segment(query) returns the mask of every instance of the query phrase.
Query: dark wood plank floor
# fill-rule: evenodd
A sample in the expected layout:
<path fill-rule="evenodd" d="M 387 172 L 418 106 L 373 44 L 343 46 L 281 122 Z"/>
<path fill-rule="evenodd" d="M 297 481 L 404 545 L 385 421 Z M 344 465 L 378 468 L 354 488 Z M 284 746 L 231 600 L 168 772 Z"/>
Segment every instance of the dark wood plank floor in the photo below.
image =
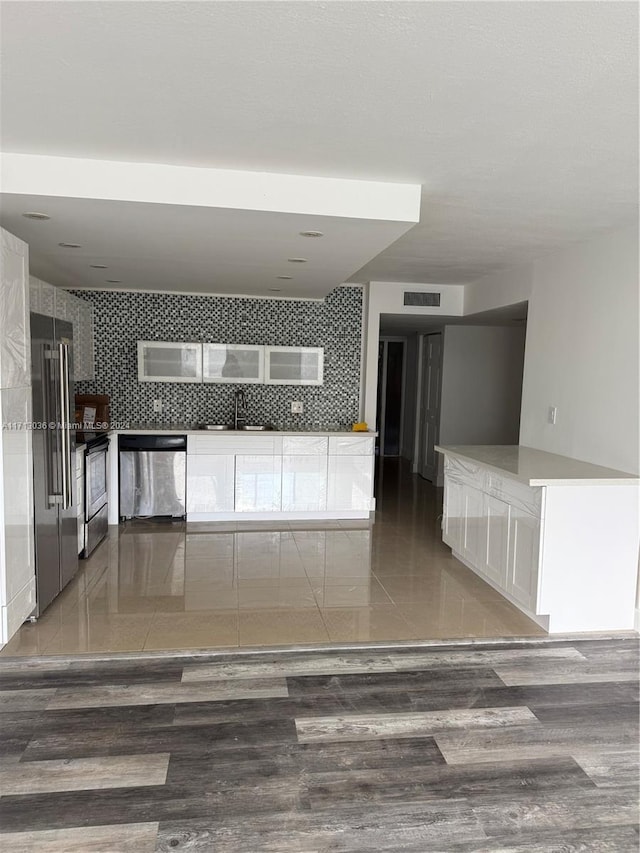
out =
<path fill-rule="evenodd" d="M 638 640 L 617 640 L 410 648 L 389 650 L 145 658 L 104 661 L 4 661 L 0 666 L 0 849 L 18 853 L 30 851 L 93 853 L 181 851 L 228 853 L 302 853 L 390 851 L 460 853 L 464 851 L 616 851 L 638 851 Z"/>

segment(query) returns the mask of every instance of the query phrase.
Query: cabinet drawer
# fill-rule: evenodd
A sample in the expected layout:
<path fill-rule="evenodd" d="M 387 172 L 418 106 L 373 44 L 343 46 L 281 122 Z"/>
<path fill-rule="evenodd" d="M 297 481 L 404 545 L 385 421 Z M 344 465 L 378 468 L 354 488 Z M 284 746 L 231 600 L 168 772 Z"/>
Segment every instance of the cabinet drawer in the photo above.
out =
<path fill-rule="evenodd" d="M 497 498 L 519 509 L 539 517 L 541 513 L 542 499 L 542 489 L 530 487 L 524 484 L 491 472 L 486 472 L 484 479 L 484 490 L 487 494 Z"/>
<path fill-rule="evenodd" d="M 311 456 L 326 456 L 328 451 L 328 438 L 321 436 L 292 436 L 283 438 L 282 449 L 283 455 L 298 456 L 298 455 Z"/>
<path fill-rule="evenodd" d="M 374 446 L 374 441 L 373 437 L 333 436 L 329 438 L 329 454 L 333 456 L 365 456 L 373 454 Z"/>
<path fill-rule="evenodd" d="M 445 456 L 444 471 L 446 476 L 455 482 L 468 484 L 478 488 L 482 488 L 482 470 L 480 466 L 470 461 Z"/>
<path fill-rule="evenodd" d="M 282 436 L 251 435 L 247 434 L 237 435 L 222 434 L 217 436 L 207 435 L 188 435 L 187 440 L 187 454 L 228 455 L 240 454 L 249 455 L 280 455 L 282 451 Z"/>

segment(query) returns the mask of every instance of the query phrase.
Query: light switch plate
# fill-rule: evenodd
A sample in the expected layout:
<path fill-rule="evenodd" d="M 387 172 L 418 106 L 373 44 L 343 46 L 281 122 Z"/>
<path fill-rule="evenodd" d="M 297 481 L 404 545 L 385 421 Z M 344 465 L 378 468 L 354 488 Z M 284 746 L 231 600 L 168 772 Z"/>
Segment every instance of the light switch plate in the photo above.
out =
<path fill-rule="evenodd" d="M 557 417 L 557 407 L 551 405 L 548 410 L 548 422 L 553 425 L 557 424 L 556 423 Z"/>
<path fill-rule="evenodd" d="M 291 414 L 302 414 L 304 411 L 304 405 L 302 401 L 291 401 Z"/>

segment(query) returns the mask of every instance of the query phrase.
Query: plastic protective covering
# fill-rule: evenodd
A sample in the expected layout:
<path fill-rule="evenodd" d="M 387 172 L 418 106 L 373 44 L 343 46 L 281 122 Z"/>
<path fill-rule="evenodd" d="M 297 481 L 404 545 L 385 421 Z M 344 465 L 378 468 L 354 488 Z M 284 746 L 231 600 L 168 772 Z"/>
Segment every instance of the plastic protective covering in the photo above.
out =
<path fill-rule="evenodd" d="M 1 230 L 0 303 L 0 411 L 3 427 L 0 436 L 1 468 L 0 491 L 0 505 L 4 507 L 4 516 L 0 518 L 5 534 L 0 540 L 3 551 L 0 562 L 4 564 L 4 571 L 0 576 L 0 643 L 6 642 L 34 608 L 35 580 L 33 541 L 33 516 L 31 432 L 26 428 L 31 419 L 31 389 L 28 308 L 28 250 L 26 244 L 6 231 Z"/>
<path fill-rule="evenodd" d="M 295 455 L 326 456 L 328 449 L 328 438 L 325 436 L 286 436 L 283 440 L 283 455 Z"/>
<path fill-rule="evenodd" d="M 510 478 L 505 477 L 483 468 L 477 463 L 460 458 L 446 457 L 445 468 L 445 476 L 450 483 L 471 486 L 479 490 L 534 516 L 540 515 L 542 502 L 542 487 L 531 487 Z"/>
<path fill-rule="evenodd" d="M 2 230 L 0 297 L 0 386 L 4 389 L 30 386 L 30 357 L 28 312 L 27 249 L 25 244 L 12 235 Z"/>
<path fill-rule="evenodd" d="M 467 483 L 475 486 L 480 489 L 483 485 L 479 482 L 480 470 L 479 466 L 469 461 L 457 458 L 446 457 L 445 466 L 445 474 L 452 482 Z"/>

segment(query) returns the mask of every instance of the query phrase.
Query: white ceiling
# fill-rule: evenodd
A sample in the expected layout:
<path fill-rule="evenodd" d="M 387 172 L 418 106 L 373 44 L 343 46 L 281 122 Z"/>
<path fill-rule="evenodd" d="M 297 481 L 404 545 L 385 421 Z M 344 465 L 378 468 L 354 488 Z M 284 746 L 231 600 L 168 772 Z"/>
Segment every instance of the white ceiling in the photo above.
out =
<path fill-rule="evenodd" d="M 295 2 L 22 2 L 2 3 L 2 123 L 0 143 L 4 151 L 423 184 L 422 221 L 352 276 L 353 281 L 465 282 L 634 219 L 637 211 L 638 113 L 637 4 L 622 2 Z M 225 285 L 209 260 L 206 269 L 189 268 L 193 281 Z M 119 252 L 116 244 L 104 248 L 109 257 Z"/>
<path fill-rule="evenodd" d="M 405 223 L 224 208 L 13 194 L 2 194 L 1 224 L 30 246 L 30 270 L 33 275 L 55 285 L 81 288 L 128 289 L 306 298 L 322 298 L 391 239 L 391 233 L 400 233 L 408 227 Z M 22 217 L 24 211 L 47 211 L 51 221 L 35 221 Z M 322 227 L 323 238 L 301 238 L 299 231 Z M 288 257 L 306 257 L 307 263 L 289 263 Z M 80 248 L 59 247 L 59 242 L 76 242 Z M 104 264 L 108 269 L 92 269 L 91 264 Z M 278 279 L 279 275 L 291 275 L 291 281 Z"/>
<path fill-rule="evenodd" d="M 322 298 L 419 221 L 420 185 L 297 176 L 254 172 L 11 153 L 4 152 L 1 163 L 0 223 L 28 243 L 32 273 L 58 286 L 99 287 L 105 282 L 126 289 L 164 290 L 268 296 L 271 290 L 295 298 Z M 90 271 L 100 264 L 110 271 L 98 275 Z"/>

